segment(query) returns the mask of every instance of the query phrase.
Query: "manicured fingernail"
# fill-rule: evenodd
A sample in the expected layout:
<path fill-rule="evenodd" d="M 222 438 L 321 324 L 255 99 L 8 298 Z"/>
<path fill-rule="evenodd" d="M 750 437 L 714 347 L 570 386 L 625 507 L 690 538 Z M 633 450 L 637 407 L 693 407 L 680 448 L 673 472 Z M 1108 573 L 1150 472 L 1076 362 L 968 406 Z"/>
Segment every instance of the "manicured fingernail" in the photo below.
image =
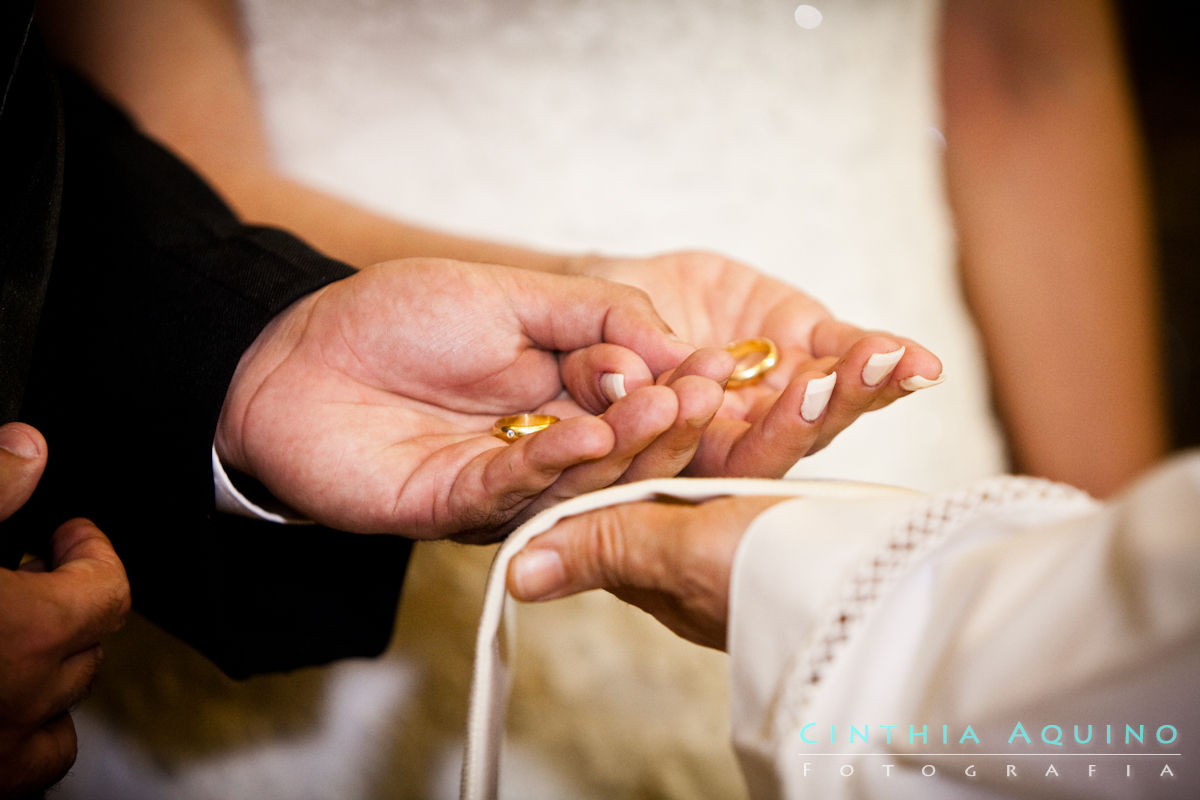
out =
<path fill-rule="evenodd" d="M 515 590 L 512 594 L 519 599 L 529 601 L 544 599 L 562 589 L 566 581 L 566 573 L 560 556 L 556 551 L 547 549 L 535 549 L 519 553 L 514 559 L 511 565 L 511 574 Z"/>
<path fill-rule="evenodd" d="M 626 396 L 627 392 L 625 386 L 625 375 L 618 373 L 603 373 L 600 378 L 600 385 L 601 391 L 605 398 L 611 403 L 616 401 Z"/>
<path fill-rule="evenodd" d="M 877 386 L 888 378 L 905 353 L 905 349 L 903 346 L 891 352 L 873 354 L 868 360 L 862 371 L 862 379 L 865 385 L 873 387 Z"/>
<path fill-rule="evenodd" d="M 0 428 L 0 450 L 4 450 L 17 457 L 26 460 L 37 458 L 40 454 L 40 448 L 37 442 L 20 426 L 5 426 Z"/>
<path fill-rule="evenodd" d="M 944 376 L 940 375 L 935 379 L 929 379 L 919 375 L 914 375 L 899 382 L 900 387 L 909 392 L 932 387 L 941 384 L 944 380 Z"/>
<path fill-rule="evenodd" d="M 805 396 L 801 406 L 800 412 L 803 419 L 809 422 L 815 422 L 825 410 L 828 404 L 837 379 L 837 373 L 835 372 L 821 378 L 810 380 L 805 391 Z"/>

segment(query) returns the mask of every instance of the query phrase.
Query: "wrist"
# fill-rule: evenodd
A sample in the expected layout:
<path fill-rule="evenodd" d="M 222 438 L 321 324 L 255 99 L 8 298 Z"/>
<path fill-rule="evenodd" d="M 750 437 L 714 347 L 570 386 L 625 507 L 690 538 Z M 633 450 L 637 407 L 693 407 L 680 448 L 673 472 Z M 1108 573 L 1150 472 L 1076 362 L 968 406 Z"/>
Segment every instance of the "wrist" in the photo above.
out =
<path fill-rule="evenodd" d="M 254 475 L 250 450 L 247 444 L 249 429 L 253 424 L 253 411 L 265 402 L 263 390 L 268 381 L 296 349 L 303 337 L 314 304 L 327 287 L 323 287 L 299 299 L 271 319 L 241 356 L 225 395 L 214 436 L 214 451 L 225 466 L 250 475 Z"/>

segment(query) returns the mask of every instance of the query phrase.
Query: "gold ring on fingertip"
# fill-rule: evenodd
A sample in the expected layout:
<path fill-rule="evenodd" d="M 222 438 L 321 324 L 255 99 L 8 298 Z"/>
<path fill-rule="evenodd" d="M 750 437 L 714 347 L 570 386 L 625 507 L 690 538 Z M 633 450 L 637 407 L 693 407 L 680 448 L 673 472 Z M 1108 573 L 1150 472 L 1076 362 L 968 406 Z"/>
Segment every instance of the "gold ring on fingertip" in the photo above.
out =
<path fill-rule="evenodd" d="M 779 357 L 778 348 L 771 339 L 764 337 L 754 337 L 735 341 L 724 347 L 738 361 L 726 385 L 726 389 L 735 389 L 757 382 L 778 363 Z"/>
<path fill-rule="evenodd" d="M 544 429 L 559 421 L 559 417 L 543 414 L 522 413 L 498 418 L 492 428 L 492 434 L 504 441 L 510 443 L 522 437 Z"/>

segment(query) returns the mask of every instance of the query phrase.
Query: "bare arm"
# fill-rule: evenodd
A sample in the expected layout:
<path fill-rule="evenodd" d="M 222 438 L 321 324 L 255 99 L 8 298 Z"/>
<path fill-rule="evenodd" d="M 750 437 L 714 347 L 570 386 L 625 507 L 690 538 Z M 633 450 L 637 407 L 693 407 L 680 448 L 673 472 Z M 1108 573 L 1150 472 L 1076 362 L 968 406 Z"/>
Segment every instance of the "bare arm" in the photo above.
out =
<path fill-rule="evenodd" d="M 946 11 L 942 68 L 949 190 L 960 238 L 966 294 L 982 329 L 993 372 L 994 389 L 1018 469 L 1077 485 L 1099 495 L 1110 494 L 1164 453 L 1166 439 L 1152 247 L 1138 133 L 1128 93 L 1113 16 L 1103 3 L 949 0 Z"/>
<path fill-rule="evenodd" d="M 727 258 L 699 253 L 677 253 L 655 258 L 615 259 L 547 254 L 505 244 L 476 241 L 406 225 L 291 181 L 275 170 L 263 131 L 233 0 L 86 0 L 47 0 L 44 22 L 59 55 L 71 61 L 129 110 L 146 131 L 176 150 L 222 192 L 243 219 L 288 228 L 329 254 L 360 267 L 418 255 L 505 265 L 551 272 L 580 272 L 636 286 L 648 292 L 677 334 L 687 342 L 720 346 L 745 337 L 770 336 L 779 347 L 783 361 L 768 379 L 726 398 L 714 422 L 709 414 L 699 426 L 677 419 L 689 443 L 706 431 L 695 459 L 682 462 L 698 474 L 782 475 L 799 458 L 822 448 L 857 417 L 938 382 L 943 367 L 937 357 L 916 342 L 838 322 L 812 298 Z M 866 368 L 867 362 L 888 366 L 882 374 Z M 817 392 L 810 398 L 807 385 L 815 379 Z"/>
<path fill-rule="evenodd" d="M 172 148 L 219 189 L 242 218 L 295 231 L 319 249 L 358 267 L 407 256 L 433 256 L 562 272 L 567 258 L 502 243 L 475 240 L 402 223 L 295 181 L 278 172 L 273 163 L 244 46 L 236 0 L 178 0 L 148 3 L 141 0 L 47 0 L 40 7 L 41 21 L 58 56 L 77 67 L 129 111 L 145 131 Z"/>

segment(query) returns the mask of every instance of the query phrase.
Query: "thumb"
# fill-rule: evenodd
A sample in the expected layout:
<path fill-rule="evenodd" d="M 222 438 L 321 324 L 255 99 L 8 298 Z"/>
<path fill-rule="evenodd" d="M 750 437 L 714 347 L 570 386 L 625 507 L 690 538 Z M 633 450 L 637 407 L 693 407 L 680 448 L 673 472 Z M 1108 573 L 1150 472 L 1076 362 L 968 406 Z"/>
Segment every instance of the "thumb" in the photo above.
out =
<path fill-rule="evenodd" d="M 511 561 L 507 578 L 510 593 L 520 601 L 547 600 L 601 587 L 650 613 L 675 633 L 691 641 L 720 649 L 725 645 L 731 571 L 737 545 L 754 516 L 781 498 L 760 496 L 718 498 L 695 506 L 675 503 L 643 502 L 602 509 L 565 520 L 532 541 Z"/>
<path fill-rule="evenodd" d="M 563 520 L 548 532 L 532 540 L 510 563 L 507 582 L 511 594 L 520 601 L 548 600 L 594 589 L 661 588 L 661 574 L 672 555 L 666 541 L 679 526 L 673 516 L 681 508 L 661 503 L 645 502 L 603 508 Z"/>
<path fill-rule="evenodd" d="M 46 463 L 47 453 L 46 443 L 40 432 L 31 426 L 17 421 L 0 426 L 0 520 L 6 519 L 18 510 L 31 496 L 42 474 Z"/>
<path fill-rule="evenodd" d="M 61 608 L 65 609 L 62 621 L 62 631 L 70 636 L 68 640 L 74 653 L 94 646 L 99 637 L 120 629 L 130 608 L 130 589 L 124 568 L 107 537 L 89 520 L 77 518 L 64 523 L 56 530 L 51 542 L 54 583 Z"/>

